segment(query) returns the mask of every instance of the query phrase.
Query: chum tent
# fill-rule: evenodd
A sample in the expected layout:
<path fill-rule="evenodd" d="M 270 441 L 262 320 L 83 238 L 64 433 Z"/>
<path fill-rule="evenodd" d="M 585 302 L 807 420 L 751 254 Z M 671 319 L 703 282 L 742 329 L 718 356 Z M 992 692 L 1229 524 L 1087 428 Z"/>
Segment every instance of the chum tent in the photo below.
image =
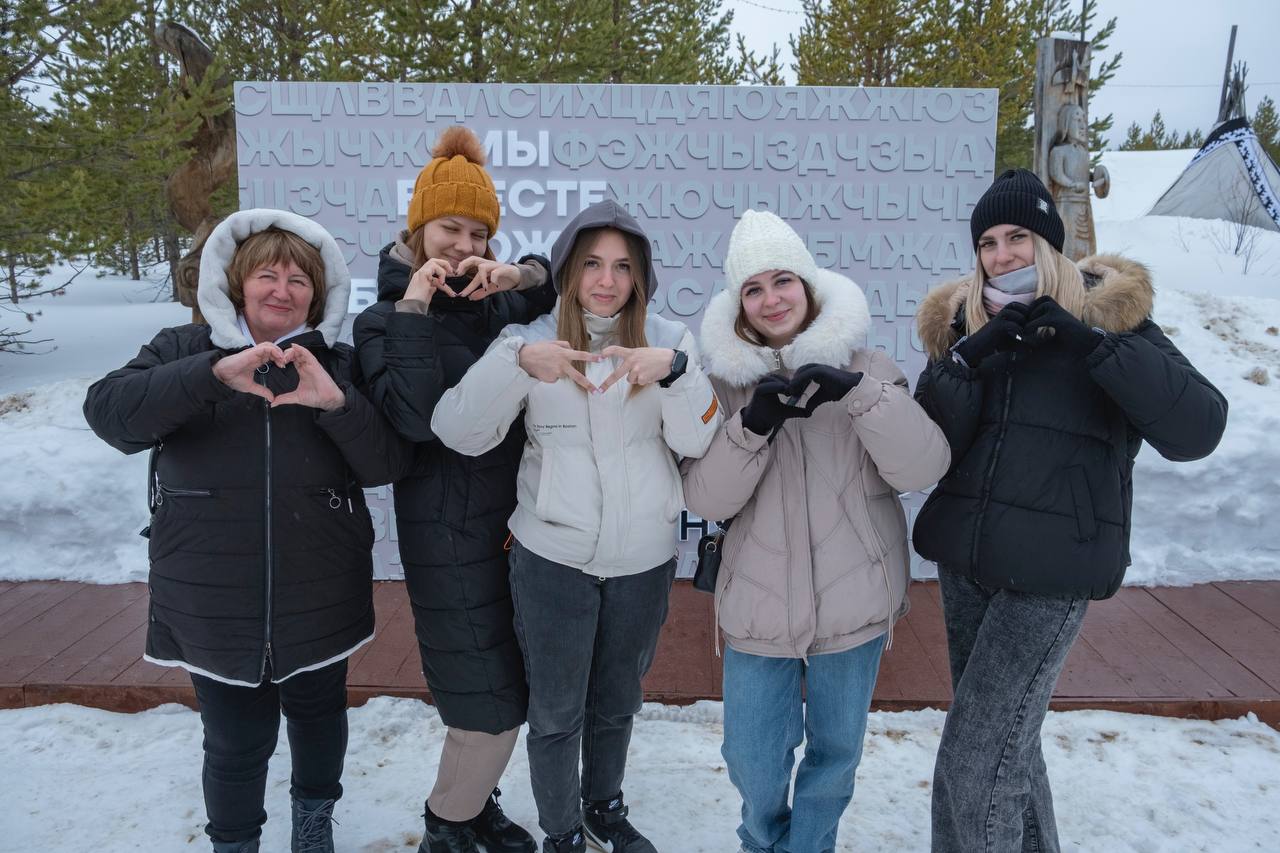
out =
<path fill-rule="evenodd" d="M 1258 142 L 1257 137 L 1246 118 L 1233 118 L 1216 127 L 1180 176 L 1152 207 L 1148 214 L 1234 221 L 1280 232 L 1280 169 Z"/>

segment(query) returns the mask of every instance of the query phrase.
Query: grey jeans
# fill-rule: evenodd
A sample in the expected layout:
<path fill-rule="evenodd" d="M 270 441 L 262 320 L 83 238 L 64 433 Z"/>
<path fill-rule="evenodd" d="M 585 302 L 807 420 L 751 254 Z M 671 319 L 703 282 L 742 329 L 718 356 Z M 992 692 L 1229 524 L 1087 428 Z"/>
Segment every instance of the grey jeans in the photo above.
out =
<path fill-rule="evenodd" d="M 947 716 L 936 761 L 932 802 L 932 850 L 936 853 L 1013 853 L 1017 851 L 1060 851 L 1052 799 L 1039 734 L 1057 680 L 1084 619 L 1088 600 L 1056 598 L 987 588 L 939 566 L 954 699 Z"/>
<path fill-rule="evenodd" d="M 652 662 L 660 631 L 668 612 L 668 599 L 676 568 L 675 560 L 639 574 L 603 579 L 540 557 L 516 542 L 510 555 L 510 581 L 517 637 L 524 655 L 529 691 L 527 746 L 532 787 L 542 830 L 553 837 L 572 831 L 582 823 L 582 801 L 608 800 L 620 795 L 634 716 L 643 704 L 641 682 Z"/>

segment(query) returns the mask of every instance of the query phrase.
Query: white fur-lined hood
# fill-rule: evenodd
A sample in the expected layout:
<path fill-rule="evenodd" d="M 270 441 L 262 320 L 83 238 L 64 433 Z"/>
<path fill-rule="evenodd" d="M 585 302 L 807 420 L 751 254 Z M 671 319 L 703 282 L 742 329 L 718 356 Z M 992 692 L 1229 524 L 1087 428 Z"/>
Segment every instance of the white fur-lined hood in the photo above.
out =
<path fill-rule="evenodd" d="M 869 308 L 862 290 L 850 278 L 828 270 L 820 269 L 810 284 L 821 311 L 814 323 L 780 351 L 783 366 L 791 370 L 812 362 L 838 367 L 847 365 L 854 351 L 865 346 L 870 324 Z M 724 290 L 712 297 L 703 317 L 700 338 L 703 363 L 710 375 L 739 387 L 752 385 L 775 368 L 774 351 L 769 347 L 750 344 L 736 335 L 734 327 L 739 305 L 734 293 Z"/>
<path fill-rule="evenodd" d="M 233 213 L 217 225 L 210 234 L 202 250 L 197 300 L 201 312 L 211 330 L 211 339 L 215 346 L 224 349 L 238 349 L 248 345 L 238 323 L 236 310 L 230 299 L 227 272 L 239 244 L 252 235 L 272 227 L 294 233 L 319 250 L 325 268 L 326 302 L 322 320 L 317 327 L 329 348 L 335 345 L 348 309 L 350 286 L 350 273 L 340 248 L 330 233 L 318 223 L 288 211 L 258 208 Z"/>

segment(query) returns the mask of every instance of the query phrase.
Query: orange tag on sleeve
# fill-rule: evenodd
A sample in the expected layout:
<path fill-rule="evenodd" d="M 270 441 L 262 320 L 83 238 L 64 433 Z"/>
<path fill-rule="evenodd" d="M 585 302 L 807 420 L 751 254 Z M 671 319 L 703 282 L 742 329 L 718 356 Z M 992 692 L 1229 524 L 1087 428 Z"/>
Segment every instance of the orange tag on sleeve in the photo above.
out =
<path fill-rule="evenodd" d="M 702 417 L 702 422 L 705 424 L 709 423 L 716 413 L 718 411 L 719 405 L 717 397 L 713 394 L 711 404 Z"/>

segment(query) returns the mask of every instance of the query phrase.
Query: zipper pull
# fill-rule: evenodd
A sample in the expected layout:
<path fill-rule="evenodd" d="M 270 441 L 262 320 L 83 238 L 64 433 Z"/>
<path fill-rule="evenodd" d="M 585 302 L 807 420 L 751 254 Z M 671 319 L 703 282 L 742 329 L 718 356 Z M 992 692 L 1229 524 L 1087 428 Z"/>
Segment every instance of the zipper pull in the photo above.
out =
<path fill-rule="evenodd" d="M 783 369 L 783 363 L 781 355 L 780 350 L 772 350 L 775 364 L 775 369 L 779 370 Z"/>
<path fill-rule="evenodd" d="M 335 489 L 330 488 L 327 490 L 330 497 L 329 506 L 332 509 L 339 509 L 341 505 L 341 500 L 337 495 Z"/>

